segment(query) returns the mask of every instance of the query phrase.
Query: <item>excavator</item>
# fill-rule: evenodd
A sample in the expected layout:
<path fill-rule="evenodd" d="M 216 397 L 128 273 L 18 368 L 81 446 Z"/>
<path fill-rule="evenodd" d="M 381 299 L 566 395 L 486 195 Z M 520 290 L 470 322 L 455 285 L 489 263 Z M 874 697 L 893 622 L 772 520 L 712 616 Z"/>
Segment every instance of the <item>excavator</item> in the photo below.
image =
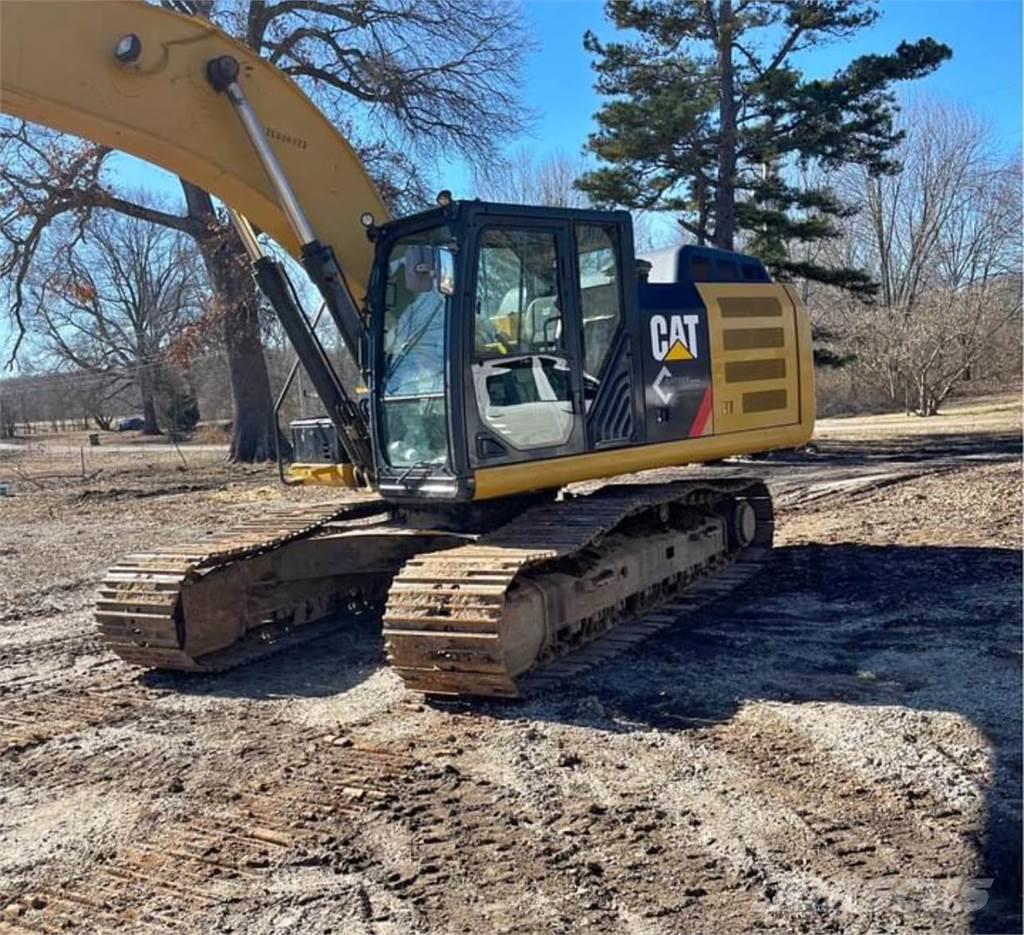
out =
<path fill-rule="evenodd" d="M 213 193 L 226 207 L 251 260 L 254 278 L 275 313 L 322 405 L 323 415 L 291 425 L 294 455 L 285 482 L 326 487 L 326 502 L 296 501 L 261 507 L 237 526 L 127 556 L 108 571 L 99 589 L 94 613 L 105 644 L 128 663 L 147 668 L 216 672 L 284 648 L 342 615 L 382 618 L 388 661 L 408 688 L 431 695 L 517 698 L 569 678 L 667 625 L 707 582 L 740 581 L 764 560 L 774 534 L 771 497 L 762 480 L 712 468 L 655 472 L 805 444 L 815 423 L 809 319 L 792 285 L 773 281 L 755 257 L 693 245 L 637 257 L 628 212 L 507 205 L 440 195 L 434 208 L 393 220 L 352 148 L 291 79 L 208 22 L 133 0 L 0 3 L 0 111 L 108 146 L 155 164 Z M 268 238 L 301 263 L 359 380 L 345 379 Z"/>

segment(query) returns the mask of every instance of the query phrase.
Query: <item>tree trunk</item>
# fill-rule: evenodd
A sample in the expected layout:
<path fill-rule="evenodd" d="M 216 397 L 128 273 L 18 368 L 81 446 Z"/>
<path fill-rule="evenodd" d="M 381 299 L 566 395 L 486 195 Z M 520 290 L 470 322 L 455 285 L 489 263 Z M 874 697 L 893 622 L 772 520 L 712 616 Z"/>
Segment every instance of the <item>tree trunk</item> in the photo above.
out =
<path fill-rule="evenodd" d="M 144 423 L 142 435 L 157 435 L 161 434 L 157 418 L 155 399 L 154 383 L 150 365 L 143 363 L 138 367 L 138 386 L 141 397 Z"/>
<path fill-rule="evenodd" d="M 231 307 L 231 313 L 224 318 L 224 335 L 233 400 L 233 429 L 230 450 L 230 460 L 238 462 L 266 461 L 275 459 L 273 407 L 270 384 L 257 321 L 258 310 L 255 295 L 246 300 L 234 292 L 236 300 Z M 250 282 L 249 291 L 254 291 Z"/>
<path fill-rule="evenodd" d="M 918 381 L 917 394 L 918 398 L 916 412 L 919 417 L 929 417 L 935 415 L 937 410 L 933 394 L 925 376 L 919 376 Z"/>
<path fill-rule="evenodd" d="M 737 155 L 736 114 L 732 52 L 733 16 L 731 0 L 721 0 L 718 21 L 718 58 L 720 135 L 718 147 L 717 172 L 717 183 L 715 193 L 715 218 L 714 245 L 723 249 L 732 250 L 734 246 L 735 222 L 735 180 Z"/>
<path fill-rule="evenodd" d="M 219 305 L 222 311 L 222 324 L 232 393 L 233 424 L 229 458 L 235 462 L 257 462 L 275 459 L 273 405 L 270 381 L 259 331 L 258 301 L 245 250 L 233 230 L 225 230 L 219 225 L 209 193 L 181 179 L 190 214 L 198 223 L 197 241 Z"/>

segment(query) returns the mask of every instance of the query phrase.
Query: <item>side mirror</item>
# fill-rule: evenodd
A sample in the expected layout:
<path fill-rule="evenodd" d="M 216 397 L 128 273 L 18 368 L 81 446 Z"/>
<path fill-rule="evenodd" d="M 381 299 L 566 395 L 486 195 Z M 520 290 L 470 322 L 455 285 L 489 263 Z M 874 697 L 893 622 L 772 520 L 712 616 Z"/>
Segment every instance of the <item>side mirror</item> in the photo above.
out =
<path fill-rule="evenodd" d="M 455 288 L 455 265 L 453 253 L 446 248 L 439 248 L 436 252 L 437 262 L 436 271 L 437 285 L 439 292 L 447 296 L 453 295 Z"/>
<path fill-rule="evenodd" d="M 424 293 L 436 290 L 445 295 L 452 295 L 454 291 L 455 265 L 453 252 L 446 248 L 421 245 L 409 247 L 403 261 L 405 284 L 409 291 L 415 293 Z"/>

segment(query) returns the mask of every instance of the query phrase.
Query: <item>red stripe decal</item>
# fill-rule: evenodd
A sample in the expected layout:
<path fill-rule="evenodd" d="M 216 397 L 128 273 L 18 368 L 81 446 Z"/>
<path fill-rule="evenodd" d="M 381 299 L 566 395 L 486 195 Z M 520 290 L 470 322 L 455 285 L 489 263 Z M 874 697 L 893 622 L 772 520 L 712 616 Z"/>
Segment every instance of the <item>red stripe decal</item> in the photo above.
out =
<path fill-rule="evenodd" d="M 688 437 L 696 437 L 702 435 L 711 413 L 712 391 L 710 384 L 706 389 L 703 397 L 693 422 L 688 433 Z"/>

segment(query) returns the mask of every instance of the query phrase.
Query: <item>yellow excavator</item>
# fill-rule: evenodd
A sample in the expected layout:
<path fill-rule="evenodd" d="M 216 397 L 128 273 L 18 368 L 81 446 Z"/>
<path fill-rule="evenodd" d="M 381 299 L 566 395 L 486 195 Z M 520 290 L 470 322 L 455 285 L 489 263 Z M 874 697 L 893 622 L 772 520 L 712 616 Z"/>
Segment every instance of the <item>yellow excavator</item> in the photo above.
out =
<path fill-rule="evenodd" d="M 382 614 L 388 660 L 408 687 L 431 694 L 516 697 L 573 675 L 668 624 L 706 582 L 738 582 L 762 559 L 772 542 L 773 506 L 763 481 L 708 469 L 668 481 L 639 472 L 803 445 L 815 421 L 809 320 L 792 286 L 772 281 L 757 258 L 691 245 L 637 258 L 627 212 L 515 206 L 439 196 L 437 208 L 393 220 L 348 143 L 288 77 L 207 22 L 139 2 L 5 2 L 0 5 L 0 110 L 134 154 L 212 192 L 224 202 L 252 260 L 254 277 L 278 317 L 323 405 L 323 417 L 293 423 L 288 482 L 335 487 L 332 501 L 265 507 L 234 529 L 128 556 L 109 571 L 99 591 L 95 614 L 106 644 L 130 664 L 213 672 L 291 645 L 337 614 Z M 362 381 L 361 393 L 342 379 L 280 261 L 264 250 L 261 230 L 301 262 Z"/>

